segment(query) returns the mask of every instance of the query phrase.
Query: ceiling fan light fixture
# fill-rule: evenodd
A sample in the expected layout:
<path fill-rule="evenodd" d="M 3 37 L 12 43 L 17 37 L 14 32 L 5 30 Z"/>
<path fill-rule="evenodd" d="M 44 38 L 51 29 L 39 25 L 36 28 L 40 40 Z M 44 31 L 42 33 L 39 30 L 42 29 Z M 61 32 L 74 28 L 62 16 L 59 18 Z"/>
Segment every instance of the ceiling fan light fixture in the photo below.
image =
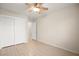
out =
<path fill-rule="evenodd" d="M 39 3 L 31 3 L 33 4 L 28 4 L 28 8 L 27 11 L 31 12 L 29 13 L 39 14 L 46 13 L 48 10 L 48 5 L 47 4 Z"/>
<path fill-rule="evenodd" d="M 40 12 L 40 9 L 35 7 L 31 10 L 34 12 Z"/>

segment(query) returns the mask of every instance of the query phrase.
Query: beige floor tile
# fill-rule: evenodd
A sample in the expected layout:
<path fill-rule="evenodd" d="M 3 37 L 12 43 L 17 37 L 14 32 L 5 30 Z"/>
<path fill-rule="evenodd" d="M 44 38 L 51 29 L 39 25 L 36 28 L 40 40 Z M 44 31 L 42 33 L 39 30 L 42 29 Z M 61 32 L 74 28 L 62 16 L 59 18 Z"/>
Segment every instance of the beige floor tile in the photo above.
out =
<path fill-rule="evenodd" d="M 77 56 L 79 54 L 72 53 L 68 51 L 66 51 L 62 49 L 51 46 L 37 41 L 32 40 L 34 41 L 31 40 L 29 43 L 25 44 L 19 44 L 14 46 L 6 47 L 0 50 L 0 55 L 3 56 L 75 56 L 76 55 Z"/>

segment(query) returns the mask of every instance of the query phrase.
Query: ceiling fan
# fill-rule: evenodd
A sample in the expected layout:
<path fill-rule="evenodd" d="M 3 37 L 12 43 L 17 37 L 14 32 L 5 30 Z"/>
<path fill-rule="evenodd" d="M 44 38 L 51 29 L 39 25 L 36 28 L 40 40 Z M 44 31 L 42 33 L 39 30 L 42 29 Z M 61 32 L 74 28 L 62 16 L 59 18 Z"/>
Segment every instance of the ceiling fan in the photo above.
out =
<path fill-rule="evenodd" d="M 38 13 L 41 14 L 42 13 L 46 13 L 48 10 L 48 6 L 43 3 L 26 3 L 27 6 L 28 4 L 27 11 L 34 13 Z"/>

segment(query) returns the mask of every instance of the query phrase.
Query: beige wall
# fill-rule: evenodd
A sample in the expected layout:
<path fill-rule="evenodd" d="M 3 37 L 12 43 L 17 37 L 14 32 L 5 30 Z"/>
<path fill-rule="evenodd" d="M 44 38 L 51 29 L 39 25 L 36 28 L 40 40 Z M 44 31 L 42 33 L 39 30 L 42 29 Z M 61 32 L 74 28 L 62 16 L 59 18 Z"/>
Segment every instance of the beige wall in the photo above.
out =
<path fill-rule="evenodd" d="M 36 22 L 32 22 L 32 26 L 31 30 L 32 34 L 32 39 L 36 40 Z"/>
<path fill-rule="evenodd" d="M 56 12 L 52 12 L 52 14 L 48 14 L 48 16 L 44 18 L 38 19 L 37 30 L 37 40 L 51 45 L 64 49 L 74 52 L 79 53 L 79 45 L 78 32 L 79 32 L 78 27 L 78 20 L 77 15 L 78 11 L 77 13 L 78 9 L 78 7 L 76 6 L 70 6 L 72 7 L 68 7 L 55 11 Z"/>

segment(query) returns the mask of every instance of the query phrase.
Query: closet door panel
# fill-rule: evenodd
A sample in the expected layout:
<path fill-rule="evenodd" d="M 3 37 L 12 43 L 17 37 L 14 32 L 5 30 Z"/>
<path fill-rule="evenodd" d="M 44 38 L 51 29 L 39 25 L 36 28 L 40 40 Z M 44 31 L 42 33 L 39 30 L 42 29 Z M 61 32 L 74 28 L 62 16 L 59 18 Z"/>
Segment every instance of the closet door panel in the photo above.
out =
<path fill-rule="evenodd" d="M 13 20 L 8 17 L 0 17 L 0 42 L 1 40 L 0 44 L 1 42 L 1 47 L 4 47 L 9 46 L 14 44 L 13 29 Z"/>

